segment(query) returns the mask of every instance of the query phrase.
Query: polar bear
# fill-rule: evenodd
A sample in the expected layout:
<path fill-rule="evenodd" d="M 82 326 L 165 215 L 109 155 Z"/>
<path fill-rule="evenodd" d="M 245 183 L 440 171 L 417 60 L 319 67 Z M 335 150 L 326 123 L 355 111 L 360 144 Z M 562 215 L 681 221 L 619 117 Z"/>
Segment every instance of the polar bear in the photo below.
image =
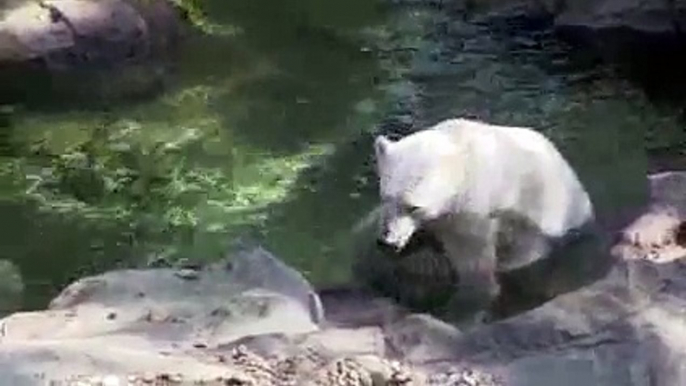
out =
<path fill-rule="evenodd" d="M 593 205 L 587 192 L 573 169 L 551 141 L 540 133 L 530 128 L 502 126 L 454 117 L 394 142 L 381 134 L 375 138 L 374 145 L 381 203 L 378 212 L 379 244 L 400 253 L 419 230 L 426 230 L 435 236 L 459 276 L 459 282 L 455 305 L 464 311 L 481 310 L 498 296 L 500 289 L 496 273 L 520 268 L 546 257 L 557 240 L 561 240 L 593 223 L 595 219 Z"/>

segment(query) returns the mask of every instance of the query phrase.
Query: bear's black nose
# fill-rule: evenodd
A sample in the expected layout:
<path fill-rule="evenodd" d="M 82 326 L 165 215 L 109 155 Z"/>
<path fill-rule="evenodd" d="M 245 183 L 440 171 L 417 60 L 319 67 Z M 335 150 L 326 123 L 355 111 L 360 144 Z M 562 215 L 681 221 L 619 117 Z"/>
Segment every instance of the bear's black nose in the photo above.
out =
<path fill-rule="evenodd" d="M 394 250 L 393 246 L 387 243 L 383 238 L 380 237 L 376 239 L 377 248 L 378 247 L 381 251 L 386 252 L 393 252 Z"/>

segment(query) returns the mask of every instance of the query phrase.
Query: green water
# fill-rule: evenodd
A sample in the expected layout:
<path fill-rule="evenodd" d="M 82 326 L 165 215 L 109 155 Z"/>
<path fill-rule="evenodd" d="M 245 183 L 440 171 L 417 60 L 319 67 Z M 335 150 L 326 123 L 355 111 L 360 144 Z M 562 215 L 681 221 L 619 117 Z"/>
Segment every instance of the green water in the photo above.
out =
<path fill-rule="evenodd" d="M 83 106 L 60 104 L 59 96 L 41 95 L 41 104 L 4 106 L 0 216 L 6 230 L 0 234 L 0 258 L 12 261 L 20 269 L 27 290 L 23 301 L 28 308 L 40 306 L 71 279 L 112 267 L 136 265 L 161 258 L 216 259 L 237 236 L 248 234 L 272 248 L 275 253 L 322 281 L 338 280 L 347 274 L 344 263 L 332 264 L 327 249 L 369 206 L 357 204 L 360 181 L 354 180 L 368 149 L 360 148 L 345 158 L 335 176 L 303 176 L 304 169 L 335 159 L 345 144 L 369 131 L 379 116 L 384 92 L 376 85 L 390 74 L 364 46 L 370 33 L 383 32 L 387 13 L 368 1 L 276 1 L 228 2 L 221 0 L 205 3 L 211 33 L 188 35 L 168 76 L 165 92 L 151 100 Z M 316 167 L 326 174 L 329 167 Z"/>
<path fill-rule="evenodd" d="M 39 308 L 68 282 L 83 275 L 115 267 L 145 264 L 158 258 L 211 260 L 220 256 L 237 236 L 249 235 L 317 283 L 335 283 L 348 279 L 350 262 L 346 256 L 350 229 L 375 203 L 374 181 L 370 169 L 370 131 L 390 112 L 396 98 L 412 90 L 406 80 L 414 78 L 420 100 L 417 107 L 420 126 L 454 114 L 475 114 L 502 124 L 535 124 L 566 148 L 603 207 L 619 207 L 634 199 L 646 167 L 645 144 L 678 141 L 680 123 L 673 111 L 654 107 L 634 88 L 608 75 L 580 85 L 545 69 L 549 47 L 513 53 L 503 41 L 468 24 L 452 21 L 449 28 L 463 34 L 461 50 L 421 40 L 422 28 L 447 21 L 427 10 L 398 9 L 390 12 L 367 0 L 213 2 L 206 3 L 213 34 L 190 36 L 184 43 L 164 93 L 152 99 L 97 108 L 59 107 L 13 105 L 4 107 L 0 169 L 0 221 L 4 222 L 0 236 L 0 257 L 18 266 L 25 284 L 24 307 Z M 420 49 L 410 74 L 404 74 L 403 54 L 389 55 L 376 50 L 395 46 Z"/>

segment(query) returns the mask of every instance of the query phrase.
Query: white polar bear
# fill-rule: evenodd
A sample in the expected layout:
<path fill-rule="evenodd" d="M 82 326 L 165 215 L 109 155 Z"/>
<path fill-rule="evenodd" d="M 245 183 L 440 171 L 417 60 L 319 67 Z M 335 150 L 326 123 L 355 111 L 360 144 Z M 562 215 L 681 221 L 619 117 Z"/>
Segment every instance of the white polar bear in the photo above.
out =
<path fill-rule="evenodd" d="M 588 194 L 572 168 L 548 138 L 530 128 L 501 126 L 460 118 L 448 120 L 394 142 L 382 135 L 377 137 L 374 143 L 381 200 L 379 215 L 380 232 L 378 242 L 400 252 L 419 229 L 428 230 L 436 236 L 459 276 L 460 287 L 456 299 L 464 301 L 458 307 L 483 306 L 500 294 L 495 272 L 516 269 L 541 259 L 549 253 L 554 242 L 594 221 L 594 209 Z"/>

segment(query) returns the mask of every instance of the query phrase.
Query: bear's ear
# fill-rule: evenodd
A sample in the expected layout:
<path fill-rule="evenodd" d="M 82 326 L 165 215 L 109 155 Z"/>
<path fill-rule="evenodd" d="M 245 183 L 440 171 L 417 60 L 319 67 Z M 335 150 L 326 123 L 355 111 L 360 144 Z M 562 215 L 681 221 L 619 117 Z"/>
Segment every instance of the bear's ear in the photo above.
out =
<path fill-rule="evenodd" d="M 389 149 L 392 144 L 391 140 L 390 140 L 383 135 L 380 135 L 375 138 L 374 145 L 376 157 L 378 159 L 383 159 L 386 154 L 388 153 Z"/>

